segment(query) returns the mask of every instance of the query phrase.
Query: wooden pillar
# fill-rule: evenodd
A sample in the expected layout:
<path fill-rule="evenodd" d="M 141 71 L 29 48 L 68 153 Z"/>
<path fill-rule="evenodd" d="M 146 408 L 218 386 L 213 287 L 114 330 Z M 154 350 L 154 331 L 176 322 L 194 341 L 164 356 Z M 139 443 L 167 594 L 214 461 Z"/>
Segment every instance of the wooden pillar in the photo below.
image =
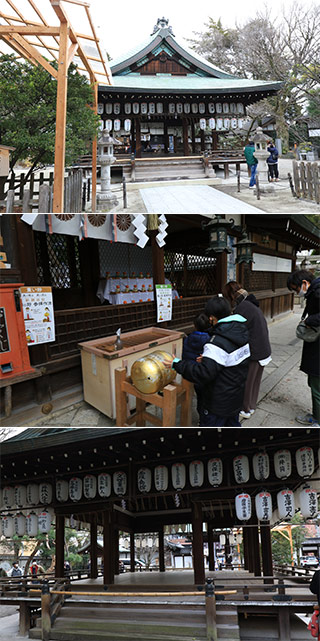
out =
<path fill-rule="evenodd" d="M 20 603 L 19 614 L 19 636 L 27 636 L 30 628 L 30 608 L 28 604 L 21 601 Z"/>
<path fill-rule="evenodd" d="M 194 154 L 196 153 L 196 149 L 195 132 L 195 127 L 193 119 L 191 122 L 191 129 L 192 147 L 192 153 Z"/>
<path fill-rule="evenodd" d="M 136 145 L 135 126 L 135 120 L 133 117 L 131 127 L 131 154 L 135 154 L 136 150 Z"/>
<path fill-rule="evenodd" d="M 208 544 L 208 552 L 209 570 L 214 572 L 215 568 L 214 545 L 213 538 L 213 524 L 210 520 L 209 522 L 207 522 Z"/>
<path fill-rule="evenodd" d="M 139 119 L 137 117 L 135 121 L 136 125 L 136 158 L 141 158 L 141 124 Z"/>
<path fill-rule="evenodd" d="M 56 516 L 56 553 L 55 576 L 57 578 L 64 578 L 64 534 L 65 516 L 58 514 Z"/>
<path fill-rule="evenodd" d="M 270 524 L 264 524 L 260 526 L 261 546 L 262 568 L 263 572 L 263 576 L 269 576 L 269 577 L 273 576 L 273 563 L 272 554 L 271 533 Z"/>
<path fill-rule="evenodd" d="M 200 131 L 201 143 L 201 152 L 204 152 L 205 150 L 205 134 L 204 130 L 201 129 Z"/>
<path fill-rule="evenodd" d="M 134 532 L 130 532 L 130 570 L 131 572 L 135 572 L 135 537 Z"/>
<path fill-rule="evenodd" d="M 159 542 L 159 568 L 160 572 L 165 572 L 165 567 L 164 546 L 164 529 L 165 528 L 161 527 L 158 532 Z"/>
<path fill-rule="evenodd" d="M 201 506 L 197 503 L 192 503 L 192 525 L 193 537 L 192 541 L 193 555 L 194 579 L 194 583 L 202 585 L 205 581 L 204 555 L 203 550 L 203 543 L 202 520 L 202 511 Z"/>
<path fill-rule="evenodd" d="M 96 212 L 96 205 L 97 177 L 97 136 L 94 137 L 92 144 L 92 212 Z M 98 96 L 98 84 L 94 78 L 91 78 L 91 82 L 93 90 L 94 96 L 93 109 L 95 114 L 97 114 Z"/>
<path fill-rule="evenodd" d="M 213 150 L 217 150 L 218 148 L 218 136 L 217 132 L 213 131 L 212 132 L 212 148 Z"/>
<path fill-rule="evenodd" d="M 115 575 L 119 575 L 120 574 L 119 563 L 119 530 L 114 531 L 114 569 Z"/>
<path fill-rule="evenodd" d="M 155 230 L 150 230 L 149 233 L 151 239 L 152 257 L 152 272 L 154 285 L 157 284 L 165 284 L 164 259 L 164 249 L 159 247 L 156 241 L 156 237 L 159 231 Z"/>
<path fill-rule="evenodd" d="M 90 524 L 90 579 L 96 579 L 98 575 L 97 558 L 97 514 L 92 514 L 92 520 Z"/>
<path fill-rule="evenodd" d="M 223 253 L 218 254 L 216 268 L 216 277 L 217 289 L 217 293 L 221 292 L 223 286 L 226 284 L 227 280 L 227 256 L 226 252 L 221 252 Z"/>
<path fill-rule="evenodd" d="M 260 553 L 259 536 L 258 525 L 254 525 L 249 528 L 249 546 L 250 562 L 250 566 L 249 570 L 254 573 L 255 576 L 261 576 Z"/>
<path fill-rule="evenodd" d="M 169 152 L 169 143 L 168 130 L 168 126 L 166 121 L 164 121 L 164 150 L 166 154 Z"/>
<path fill-rule="evenodd" d="M 278 629 L 279 635 L 278 637 L 279 641 L 291 641 L 290 615 L 290 608 L 284 606 L 278 608 Z"/>
<path fill-rule="evenodd" d="M 249 542 L 249 528 L 245 526 L 243 528 L 243 541 L 244 561 L 244 569 L 246 570 L 251 571 L 250 561 Z"/>
<path fill-rule="evenodd" d="M 53 209 L 53 213 L 60 213 L 64 211 L 64 181 L 65 159 L 66 116 L 67 104 L 68 65 L 68 46 L 69 26 L 67 22 L 60 22 L 59 49 L 58 75 L 57 82 L 56 117 L 55 155 L 54 176 Z"/>
<path fill-rule="evenodd" d="M 104 554 L 103 558 L 104 568 L 103 574 L 104 584 L 107 585 L 114 584 L 114 533 L 113 512 L 113 508 L 110 509 L 103 512 L 103 540 Z"/>
<path fill-rule="evenodd" d="M 182 119 L 183 129 L 183 144 L 184 156 L 189 156 L 189 152 L 188 135 L 188 122 L 186 118 L 184 118 Z"/>

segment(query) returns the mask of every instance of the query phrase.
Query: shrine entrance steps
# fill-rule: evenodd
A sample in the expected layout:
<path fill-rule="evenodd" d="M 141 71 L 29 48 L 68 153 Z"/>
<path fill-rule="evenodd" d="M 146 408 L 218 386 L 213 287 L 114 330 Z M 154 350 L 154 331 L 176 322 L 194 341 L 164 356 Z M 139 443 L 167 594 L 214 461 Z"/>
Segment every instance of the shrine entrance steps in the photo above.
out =
<path fill-rule="evenodd" d="M 127 182 L 149 182 L 158 181 L 179 180 L 188 179 L 193 180 L 209 178 L 214 178 L 215 174 L 211 166 L 206 168 L 202 157 L 179 157 L 177 158 L 156 158 L 136 159 L 134 165 L 128 164 L 123 166 L 123 175 Z"/>
<path fill-rule="evenodd" d="M 130 599 L 124 599 L 109 603 L 94 601 L 89 602 L 82 599 L 75 601 L 71 599 L 66 601 L 51 630 L 50 640 L 71 641 L 152 641 L 203 641 L 207 640 L 206 623 L 206 618 L 204 598 L 198 601 L 187 601 L 178 604 L 176 599 L 165 598 L 159 599 L 134 601 Z M 237 611 L 235 606 L 225 608 L 221 612 L 217 607 L 217 629 L 219 641 L 240 641 Z M 36 628 L 29 630 L 29 639 L 41 639 L 41 619 L 39 619 Z"/>

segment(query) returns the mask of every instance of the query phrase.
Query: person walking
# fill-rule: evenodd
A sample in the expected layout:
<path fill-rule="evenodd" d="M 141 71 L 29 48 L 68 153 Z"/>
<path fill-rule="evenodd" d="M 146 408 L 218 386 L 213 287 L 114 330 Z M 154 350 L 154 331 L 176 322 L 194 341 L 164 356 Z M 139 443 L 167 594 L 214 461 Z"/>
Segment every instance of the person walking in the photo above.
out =
<path fill-rule="evenodd" d="M 22 570 L 20 567 L 18 562 L 16 560 L 12 565 L 12 570 L 11 568 L 10 576 L 13 578 L 17 577 L 21 577 L 23 574 Z"/>
<path fill-rule="evenodd" d="M 303 341 L 302 357 L 300 366 L 300 370 L 307 374 L 308 378 L 308 385 L 311 389 L 312 405 L 312 412 L 305 415 L 297 415 L 295 419 L 298 423 L 315 427 L 320 427 L 320 336 L 313 342 L 309 342 Z M 305 298 L 305 310 L 303 316 L 306 327 L 320 328 L 320 277 L 315 277 L 312 273 L 307 270 L 297 270 L 290 274 L 287 280 L 287 285 L 288 289 Z"/>
<path fill-rule="evenodd" d="M 270 180 L 272 182 L 279 182 L 278 159 L 279 153 L 272 141 L 267 149 L 268 153 L 269 151 L 269 156 L 267 159 L 268 168 L 269 172 Z"/>
<path fill-rule="evenodd" d="M 195 330 L 192 332 L 184 339 L 183 344 L 182 359 L 196 361 L 197 358 L 202 355 L 204 346 L 210 339 L 210 335 L 208 332 L 210 328 L 210 323 L 208 317 L 203 313 L 194 318 L 194 324 Z M 197 410 L 200 416 L 201 402 L 201 387 L 195 385 L 195 390 L 197 397 Z"/>
<path fill-rule="evenodd" d="M 261 382 L 264 368 L 271 360 L 271 348 L 267 323 L 262 312 L 259 307 L 259 303 L 253 294 L 248 294 L 237 281 L 230 281 L 223 287 L 223 293 L 230 303 L 234 313 L 239 314 L 246 319 L 249 336 L 250 356 L 248 374 L 246 382 L 243 402 L 243 406 L 240 412 L 240 418 L 249 419 L 256 409 Z"/>
<path fill-rule="evenodd" d="M 258 162 L 254 155 L 255 148 L 254 143 L 255 142 L 251 141 L 245 146 L 244 150 L 244 154 L 247 162 L 247 164 L 250 170 L 250 176 L 249 188 L 254 188 L 254 187 L 256 183 L 256 174 Z"/>
<path fill-rule="evenodd" d="M 210 299 L 206 305 L 205 312 L 209 319 L 211 327 L 210 333 L 211 337 L 209 342 L 204 345 L 203 354 L 197 361 L 175 359 L 171 361 L 164 361 L 165 367 L 174 369 L 185 378 L 201 388 L 200 427 L 241 427 L 239 420 L 239 412 L 242 407 L 250 353 L 248 341 L 249 335 L 246 325 L 246 319 L 240 315 L 231 315 L 231 308 L 229 303 L 221 294 Z"/>

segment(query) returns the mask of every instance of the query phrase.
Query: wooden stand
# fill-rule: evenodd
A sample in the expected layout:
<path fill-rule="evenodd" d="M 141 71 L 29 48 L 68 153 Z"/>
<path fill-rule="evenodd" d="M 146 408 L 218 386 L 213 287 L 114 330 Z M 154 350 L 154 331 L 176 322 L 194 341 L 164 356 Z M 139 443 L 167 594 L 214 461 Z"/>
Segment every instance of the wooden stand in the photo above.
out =
<path fill-rule="evenodd" d="M 116 425 L 119 427 L 125 427 L 134 424 L 138 427 L 145 427 L 146 420 L 159 427 L 176 427 L 176 413 L 177 405 L 181 404 L 181 417 L 180 422 L 181 426 L 187 427 L 191 426 L 191 417 L 193 388 L 193 384 L 183 379 L 181 384 L 172 383 L 168 385 L 162 390 L 162 394 L 157 393 L 151 394 L 144 394 L 140 392 L 132 385 L 131 378 L 127 376 L 126 368 L 117 368 L 115 372 L 116 402 Z M 134 414 L 127 416 L 127 394 L 133 395 L 136 399 L 136 410 Z M 146 403 L 149 403 L 162 409 L 162 420 L 146 411 Z"/>

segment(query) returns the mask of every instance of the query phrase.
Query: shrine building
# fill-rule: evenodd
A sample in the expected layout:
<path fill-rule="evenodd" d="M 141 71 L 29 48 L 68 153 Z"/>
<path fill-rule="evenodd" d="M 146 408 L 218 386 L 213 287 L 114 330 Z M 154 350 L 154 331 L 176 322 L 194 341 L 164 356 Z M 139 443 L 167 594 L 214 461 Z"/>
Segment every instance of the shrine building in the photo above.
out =
<path fill-rule="evenodd" d="M 113 85 L 100 85 L 98 111 L 103 122 L 102 127 L 113 131 L 113 135 L 123 143 L 123 149 L 128 153 L 133 153 L 140 159 L 143 153 L 173 154 L 186 156 L 210 149 L 217 149 L 221 135 L 232 131 L 237 132 L 243 128 L 247 107 L 276 93 L 281 88 L 282 82 L 276 82 L 242 78 L 223 71 L 177 41 L 168 20 L 163 18 L 158 20 L 152 33 L 146 41 L 117 60 L 111 60 Z M 205 135 L 211 129 L 211 137 Z"/>

